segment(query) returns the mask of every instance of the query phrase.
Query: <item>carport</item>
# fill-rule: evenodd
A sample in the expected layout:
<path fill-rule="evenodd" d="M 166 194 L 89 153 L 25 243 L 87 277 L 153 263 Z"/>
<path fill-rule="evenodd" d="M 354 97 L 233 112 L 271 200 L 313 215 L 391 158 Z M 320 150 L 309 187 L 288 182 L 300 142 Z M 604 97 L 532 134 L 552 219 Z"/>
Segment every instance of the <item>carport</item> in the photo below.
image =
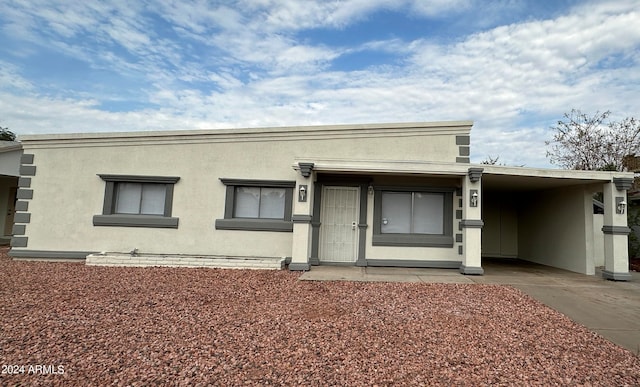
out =
<path fill-rule="evenodd" d="M 626 219 L 626 191 L 633 181 L 632 174 L 624 173 L 612 178 L 611 172 L 554 170 L 497 166 L 484 166 L 482 177 L 482 218 L 483 222 L 481 254 L 483 258 L 515 258 L 594 276 L 596 266 L 604 264 L 603 277 L 616 280 L 628 280 L 627 235 L 629 231 Z M 604 214 L 594 223 L 593 194 L 603 192 Z"/>

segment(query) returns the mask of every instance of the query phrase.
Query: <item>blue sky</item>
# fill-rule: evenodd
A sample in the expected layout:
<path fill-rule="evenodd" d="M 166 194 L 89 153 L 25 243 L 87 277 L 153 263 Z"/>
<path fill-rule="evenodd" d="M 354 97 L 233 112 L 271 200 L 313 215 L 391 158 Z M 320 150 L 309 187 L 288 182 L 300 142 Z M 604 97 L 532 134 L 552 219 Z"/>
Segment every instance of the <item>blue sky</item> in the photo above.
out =
<path fill-rule="evenodd" d="M 243 0 L 222 2 L 201 0 L 132 1 L 124 0 L 0 0 L 0 125 L 20 134 L 191 129 L 417 121 L 472 120 L 472 162 L 499 155 L 502 163 L 548 168 L 544 142 L 552 136 L 549 127 L 574 107 L 590 113 L 611 109 L 614 119 L 640 115 L 640 1 L 444 0 L 427 1 L 409 0 Z"/>

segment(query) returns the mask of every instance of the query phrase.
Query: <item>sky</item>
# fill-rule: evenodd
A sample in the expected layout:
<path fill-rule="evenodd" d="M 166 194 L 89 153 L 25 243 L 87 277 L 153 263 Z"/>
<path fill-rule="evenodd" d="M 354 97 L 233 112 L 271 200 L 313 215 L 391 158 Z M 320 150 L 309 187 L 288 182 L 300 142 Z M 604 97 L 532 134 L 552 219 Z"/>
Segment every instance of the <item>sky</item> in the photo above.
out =
<path fill-rule="evenodd" d="M 498 157 L 501 164 L 550 168 L 544 141 L 552 138 L 552 126 L 574 107 L 590 114 L 610 110 L 614 120 L 640 115 L 640 0 L 581 1 L 567 0 L 248 0 L 226 1 L 188 0 L 0 0 L 0 125 L 20 135 L 78 132 L 177 130 L 365 123 L 474 120 L 471 143 L 471 162 Z"/>

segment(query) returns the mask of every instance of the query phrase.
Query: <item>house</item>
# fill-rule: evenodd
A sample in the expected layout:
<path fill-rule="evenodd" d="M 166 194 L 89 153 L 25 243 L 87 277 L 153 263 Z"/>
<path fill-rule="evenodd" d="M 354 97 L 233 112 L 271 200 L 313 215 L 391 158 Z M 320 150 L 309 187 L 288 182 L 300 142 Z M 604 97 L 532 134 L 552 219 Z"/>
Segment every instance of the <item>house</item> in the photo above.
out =
<path fill-rule="evenodd" d="M 0 245 L 8 245 L 11 239 L 12 231 L 14 220 L 16 198 L 18 187 L 18 179 L 20 175 L 20 169 L 22 152 L 22 148 L 20 142 L 8 141 L 0 141 L 0 215 Z"/>
<path fill-rule="evenodd" d="M 483 274 L 483 257 L 517 258 L 587 274 L 594 274 L 596 262 L 604 262 L 604 277 L 616 280 L 628 280 L 626 194 L 634 174 L 619 172 L 573 171 L 469 164 L 471 121 L 439 122 L 183 131 L 33 135 L 21 137 L 23 152 L 11 254 L 14 258 L 76 258 L 98 263 L 122 263 L 123 255 L 136 264 L 179 264 L 200 257 L 267 258 L 286 259 L 290 270 L 310 270 L 316 264 L 455 268 L 466 274 Z M 603 192 L 603 227 L 594 229 L 592 198 L 594 192 Z M 601 236 L 604 252 L 593 247 Z"/>

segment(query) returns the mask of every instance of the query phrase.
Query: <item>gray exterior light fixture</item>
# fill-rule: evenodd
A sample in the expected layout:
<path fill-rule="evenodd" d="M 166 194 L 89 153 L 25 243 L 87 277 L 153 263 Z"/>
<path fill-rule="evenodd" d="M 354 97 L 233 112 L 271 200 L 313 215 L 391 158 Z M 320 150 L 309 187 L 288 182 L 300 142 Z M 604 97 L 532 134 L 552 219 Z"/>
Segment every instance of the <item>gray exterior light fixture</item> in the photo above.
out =
<path fill-rule="evenodd" d="M 625 214 L 625 211 L 627 204 L 623 197 L 616 197 L 616 210 L 617 214 Z"/>
<path fill-rule="evenodd" d="M 299 192 L 298 201 L 301 202 L 306 202 L 307 200 L 307 185 L 300 185 L 299 188 Z"/>
<path fill-rule="evenodd" d="M 478 191 L 476 190 L 471 190 L 470 193 L 470 206 L 473 207 L 477 207 L 478 205 Z"/>

